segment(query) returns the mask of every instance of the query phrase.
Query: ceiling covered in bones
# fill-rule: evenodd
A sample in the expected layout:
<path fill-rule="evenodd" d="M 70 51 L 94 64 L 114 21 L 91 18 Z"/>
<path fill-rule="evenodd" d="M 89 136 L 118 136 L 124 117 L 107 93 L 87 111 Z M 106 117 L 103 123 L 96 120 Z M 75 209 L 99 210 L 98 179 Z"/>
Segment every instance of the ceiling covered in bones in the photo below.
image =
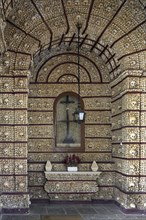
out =
<path fill-rule="evenodd" d="M 61 69 L 64 65 L 69 70 L 70 66 L 76 65 L 77 61 L 76 57 L 77 53 L 77 22 L 81 23 L 80 38 L 80 44 L 81 68 L 89 81 L 93 81 L 88 73 L 92 70 L 96 69 L 98 73 L 97 81 L 101 81 L 106 80 L 100 72 L 108 72 L 109 77 L 113 79 L 122 72 L 127 69 L 146 70 L 146 0 L 2 0 L 1 5 L 1 39 L 0 44 L 5 63 L 10 69 L 28 69 L 33 65 L 36 69 L 37 75 L 34 80 L 37 81 L 39 77 L 39 70 L 43 68 L 45 72 L 45 66 L 48 62 L 51 67 L 50 74 L 55 70 L 61 71 Z M 55 57 L 61 60 L 56 62 Z M 48 74 L 45 79 L 48 80 Z M 8 59 L 11 64 L 8 64 Z"/>

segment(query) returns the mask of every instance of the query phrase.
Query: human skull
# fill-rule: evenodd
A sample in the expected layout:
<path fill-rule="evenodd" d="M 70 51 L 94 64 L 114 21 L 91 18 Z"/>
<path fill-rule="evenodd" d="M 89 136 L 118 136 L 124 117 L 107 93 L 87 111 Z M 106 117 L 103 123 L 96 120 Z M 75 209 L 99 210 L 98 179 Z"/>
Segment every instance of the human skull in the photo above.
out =
<path fill-rule="evenodd" d="M 9 85 L 8 83 L 4 83 L 3 87 L 6 89 L 10 86 Z"/>
<path fill-rule="evenodd" d="M 130 86 L 133 88 L 136 87 L 137 83 L 135 80 L 133 80 L 130 82 Z"/>
<path fill-rule="evenodd" d="M 135 140 L 137 138 L 137 134 L 135 133 L 131 133 L 130 136 L 132 140 Z"/>
<path fill-rule="evenodd" d="M 8 105 L 9 100 L 7 98 L 3 100 L 3 104 Z"/>
<path fill-rule="evenodd" d="M 18 86 L 22 87 L 24 85 L 24 81 L 23 80 L 19 80 L 18 82 Z"/>
<path fill-rule="evenodd" d="M 131 102 L 132 106 L 136 107 L 137 105 L 137 101 L 133 100 Z"/>
<path fill-rule="evenodd" d="M 4 136 L 6 139 L 9 135 L 9 133 L 8 132 L 4 132 Z"/>
<path fill-rule="evenodd" d="M 25 184 L 21 182 L 20 184 L 19 182 L 19 187 L 24 187 L 25 185 Z"/>
<path fill-rule="evenodd" d="M 4 121 L 8 121 L 8 115 L 4 115 L 3 119 L 4 117 Z"/>
<path fill-rule="evenodd" d="M 138 154 L 137 150 L 133 149 L 132 150 L 131 148 L 130 153 L 132 156 L 137 156 L 137 152 Z"/>
<path fill-rule="evenodd" d="M 23 104 L 23 100 L 18 100 L 18 105 L 22 105 Z"/>
<path fill-rule="evenodd" d="M 23 169 L 23 165 L 21 163 L 18 167 L 19 169 Z"/>
<path fill-rule="evenodd" d="M 9 186 L 9 182 L 7 180 L 5 183 L 4 181 L 4 186 L 7 187 Z"/>
<path fill-rule="evenodd" d="M 20 115 L 19 119 L 20 117 L 20 121 L 23 121 L 24 119 L 23 115 Z"/>
<path fill-rule="evenodd" d="M 138 119 L 134 116 L 130 117 L 130 123 L 132 124 L 136 124 L 137 120 Z"/>

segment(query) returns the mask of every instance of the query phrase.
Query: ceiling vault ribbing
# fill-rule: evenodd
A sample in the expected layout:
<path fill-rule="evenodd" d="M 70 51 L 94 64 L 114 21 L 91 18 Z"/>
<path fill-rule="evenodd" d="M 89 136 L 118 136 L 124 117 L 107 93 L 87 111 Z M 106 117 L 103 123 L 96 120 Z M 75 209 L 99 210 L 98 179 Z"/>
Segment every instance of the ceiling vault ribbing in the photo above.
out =
<path fill-rule="evenodd" d="M 123 2 L 115 13 L 111 19 L 106 25 L 105 27 L 100 34 L 96 40 L 96 41 L 91 48 L 91 52 L 92 51 L 101 38 L 104 33 L 113 21 L 114 19 L 118 14 L 123 7 L 124 5 L 127 1 L 128 0 L 124 0 Z"/>

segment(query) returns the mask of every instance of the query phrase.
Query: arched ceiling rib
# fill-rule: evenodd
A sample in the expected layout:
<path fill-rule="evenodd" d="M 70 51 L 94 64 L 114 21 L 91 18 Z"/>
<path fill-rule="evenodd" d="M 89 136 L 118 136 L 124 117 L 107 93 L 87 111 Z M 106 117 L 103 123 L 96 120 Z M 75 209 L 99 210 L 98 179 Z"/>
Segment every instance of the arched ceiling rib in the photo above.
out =
<path fill-rule="evenodd" d="M 62 77 L 65 78 L 65 76 L 68 78 L 67 76 L 71 75 L 75 78 L 73 79 L 78 79 L 77 73 L 76 68 L 77 70 L 77 62 L 69 61 L 71 62 L 67 61 L 69 62 L 63 62 L 56 65 L 52 68 L 47 76 L 46 82 L 54 81 L 52 82 L 60 81 L 58 80 Z M 80 73 L 81 77 L 79 78 L 81 78 L 80 82 L 81 84 L 84 79 L 85 77 L 86 81 L 84 82 L 91 82 L 91 77 L 89 72 L 83 65 L 79 64 L 80 68 Z M 70 74 L 70 70 L 69 72 L 68 70 L 68 66 L 72 66 L 74 67 L 71 68 L 69 67 L 69 70 L 72 69 L 72 72 L 74 69 L 74 73 Z M 57 72 L 58 73 L 57 76 L 57 81 L 55 78 L 53 72 Z M 63 67 L 63 66 L 65 65 L 66 72 L 68 72 L 68 74 L 64 74 L 64 68 L 60 68 Z M 77 82 L 77 80 L 73 80 L 73 82 Z M 66 80 L 66 81 L 70 81 L 68 80 L 70 79 Z M 72 82 L 71 79 L 70 82 Z M 59 74 L 60 72 L 60 76 Z M 51 79 L 52 77 L 52 81 Z"/>
<path fill-rule="evenodd" d="M 65 64 L 66 63 L 70 64 L 71 63 L 75 63 L 73 64 L 77 65 L 77 53 L 71 52 L 65 53 L 61 53 L 61 52 L 57 54 L 54 54 L 56 55 L 50 57 L 46 57 L 46 62 L 43 61 L 43 65 L 41 65 L 37 71 L 37 68 L 35 72 L 37 72 L 36 79 L 35 81 L 37 82 L 40 72 L 43 68 L 47 68 L 48 70 L 48 67 L 45 67 L 46 65 L 49 66 L 49 70 L 47 71 L 48 75 L 47 80 L 48 82 L 49 76 L 54 69 L 59 65 Z M 103 81 L 102 77 L 101 72 L 96 63 L 95 63 L 88 57 L 82 54 L 80 54 L 80 67 L 84 69 L 88 75 L 91 82 L 90 72 L 92 66 L 92 75 L 98 75 L 94 78 L 96 78 L 96 82 L 101 82 Z M 35 66 L 38 68 L 38 65 Z M 55 59 L 58 58 L 58 60 Z M 94 74 L 93 72 L 94 69 Z"/>
<path fill-rule="evenodd" d="M 146 69 L 146 4 L 144 0 L 62 0 L 23 0 L 25 1 L 19 0 L 2 0 L 3 13 L 5 16 L 6 23 L 7 25 L 5 29 L 5 38 L 7 45 L 7 49 L 11 55 L 11 53 L 16 54 L 15 60 L 18 64 L 17 57 L 19 57 L 17 53 L 24 55 L 30 54 L 30 57 L 40 54 L 46 47 L 51 52 L 54 47 L 59 48 L 63 43 L 67 49 L 68 47 L 75 52 L 73 47 L 71 46 L 77 44 L 76 24 L 79 18 L 82 23 L 80 47 L 83 51 L 84 48 L 88 49 L 88 52 L 96 54 L 102 58 L 104 63 L 108 66 L 109 72 L 112 78 L 126 69 Z"/>

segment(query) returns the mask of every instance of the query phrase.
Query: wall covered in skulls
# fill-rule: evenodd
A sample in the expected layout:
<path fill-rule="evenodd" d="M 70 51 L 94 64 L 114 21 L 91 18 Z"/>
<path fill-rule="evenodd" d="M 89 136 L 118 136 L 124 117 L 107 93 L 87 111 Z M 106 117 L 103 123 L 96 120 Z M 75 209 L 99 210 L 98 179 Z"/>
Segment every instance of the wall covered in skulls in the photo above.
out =
<path fill-rule="evenodd" d="M 37 0 L 13 1 L 5 0 L 0 5 L 0 115 L 0 154 L 1 190 L 0 205 L 4 211 L 10 210 L 27 212 L 31 201 L 40 199 L 55 200 L 88 200 L 92 199 L 101 200 L 112 200 L 118 202 L 124 209 L 145 210 L 146 204 L 146 195 L 145 180 L 146 176 L 145 163 L 146 154 L 145 147 L 145 131 L 146 117 L 145 113 L 146 55 L 146 27 L 145 0 L 131 0 L 78 0 L 72 1 L 68 0 L 54 1 Z M 81 159 L 79 170 L 88 172 L 94 159 L 97 163 L 101 174 L 97 182 L 98 190 L 93 198 L 79 193 L 68 198 L 64 192 L 59 197 L 53 193 L 49 195 L 44 191 L 45 178 L 44 173 L 46 160 L 51 160 L 54 171 L 64 171 L 66 168 L 62 161 L 67 153 L 55 151 L 54 132 L 54 113 L 53 105 L 58 95 L 64 92 L 77 92 L 77 30 L 76 25 L 78 21 L 81 23 L 80 48 L 81 92 L 81 97 L 84 103 L 86 115 L 85 128 L 85 143 L 83 152 L 77 152 Z M 87 192 L 90 187 L 88 182 Z"/>
<path fill-rule="evenodd" d="M 99 188 L 94 197 L 79 193 L 70 198 L 73 200 L 88 200 L 92 199 L 101 200 L 115 200 L 127 209 L 136 208 L 141 209 L 145 208 L 145 129 L 145 71 L 136 71 L 125 71 L 116 79 L 111 83 L 107 77 L 100 82 L 99 77 L 96 73 L 93 82 L 88 82 L 89 78 L 80 78 L 84 82 L 81 86 L 81 95 L 83 99 L 86 113 L 85 130 L 85 151 L 81 153 L 77 152 L 81 159 L 79 166 L 79 171 L 90 171 L 93 160 L 96 160 L 100 171 L 102 172 L 97 184 Z M 54 142 L 53 105 L 54 101 L 59 94 L 63 92 L 70 91 L 76 92 L 77 88 L 77 83 L 74 78 L 70 78 L 63 74 L 60 76 L 57 71 L 53 72 L 54 76 L 50 82 L 48 76 L 53 64 L 47 61 L 41 68 L 38 68 L 39 64 L 37 63 L 35 69 L 31 73 L 27 71 L 13 71 L 12 75 L 8 75 L 6 70 L 2 72 L 1 89 L 1 125 L 2 129 L 1 136 L 1 150 L 2 164 L 1 168 L 2 176 L 2 183 L 1 188 L 3 193 L 1 197 L 1 200 L 5 209 L 9 208 L 26 210 L 29 206 L 30 200 L 37 199 L 65 200 L 69 199 L 64 192 L 59 197 L 54 194 L 48 195 L 43 188 L 46 181 L 44 174 L 45 166 L 47 160 L 51 160 L 53 167 L 53 171 L 65 171 L 66 167 L 62 162 L 67 152 L 54 152 Z M 65 64 L 64 69 L 76 73 L 76 68 L 72 65 Z M 43 70 L 45 70 L 43 77 L 39 78 Z M 62 59 L 60 54 L 59 62 Z M 52 80 L 56 78 L 56 82 Z M 60 82 L 57 81 L 60 77 Z"/>
<path fill-rule="evenodd" d="M 44 174 L 44 168 L 47 160 L 50 160 L 53 166 L 53 171 L 66 171 L 66 166 L 63 162 L 66 155 L 72 153 L 62 150 L 57 152 L 55 146 L 54 120 L 53 120 L 55 108 L 53 108 L 55 100 L 58 96 L 64 92 L 71 92 L 78 93 L 77 73 L 77 60 L 75 47 L 71 46 L 69 52 L 66 51 L 65 45 L 58 51 L 56 51 L 55 56 L 49 54 L 46 49 L 45 56 L 46 61 L 43 61 L 43 64 L 36 62 L 38 59 L 36 58 L 33 73 L 31 77 L 29 87 L 30 89 L 28 101 L 28 120 L 29 124 L 28 133 L 28 158 L 29 188 L 31 193 L 32 199 L 38 199 L 67 200 L 91 200 L 91 197 L 98 198 L 103 198 L 111 199 L 113 192 L 113 162 L 111 156 L 111 92 L 108 75 L 106 74 L 107 69 L 100 58 L 95 65 L 87 56 L 87 52 L 82 49 L 80 52 L 80 86 L 81 92 L 80 94 L 84 103 L 84 109 L 86 113 L 85 130 L 85 139 L 84 150 L 80 152 L 72 151 L 81 158 L 81 162 L 79 165 L 79 171 L 91 171 L 91 165 L 94 160 L 98 162 L 99 169 L 104 172 L 100 181 L 101 183 L 100 195 L 97 193 L 91 196 L 88 191 L 83 194 L 79 192 L 69 195 L 71 196 L 66 195 L 67 186 L 68 182 L 65 182 L 61 191 L 64 192 L 58 195 L 51 193 L 48 195 L 43 188 L 46 181 Z M 52 190 L 55 186 L 57 188 L 59 184 L 59 180 L 57 180 L 54 187 L 54 182 L 52 183 Z M 98 63 L 103 66 L 103 70 L 101 71 L 97 69 Z M 96 59 L 96 55 L 92 56 L 92 60 Z M 84 183 L 84 179 L 79 183 Z M 88 186 L 90 189 L 90 182 Z"/>
<path fill-rule="evenodd" d="M 123 205 L 128 209 L 145 209 L 146 204 L 145 201 L 145 171 L 145 134 L 144 130 L 146 117 L 145 108 L 145 84 L 146 76 L 143 71 L 133 71 L 129 70 L 124 72 L 118 79 L 111 83 L 112 93 L 112 157 L 115 163 L 115 185 L 114 196 L 116 201 Z"/>
<path fill-rule="evenodd" d="M 6 68 L 2 68 L 1 71 L 0 96 L 1 96 L 0 100 L 1 116 L 0 121 L 1 125 L 0 138 L 0 146 L 1 168 L 1 204 L 2 208 L 9 209 L 18 210 L 22 208 L 24 211 L 28 210 L 29 202 L 28 184 L 27 171 L 27 156 L 28 124 L 27 108 L 28 96 L 28 79 L 29 71 L 15 71 L 11 74 L 7 72 Z"/>

